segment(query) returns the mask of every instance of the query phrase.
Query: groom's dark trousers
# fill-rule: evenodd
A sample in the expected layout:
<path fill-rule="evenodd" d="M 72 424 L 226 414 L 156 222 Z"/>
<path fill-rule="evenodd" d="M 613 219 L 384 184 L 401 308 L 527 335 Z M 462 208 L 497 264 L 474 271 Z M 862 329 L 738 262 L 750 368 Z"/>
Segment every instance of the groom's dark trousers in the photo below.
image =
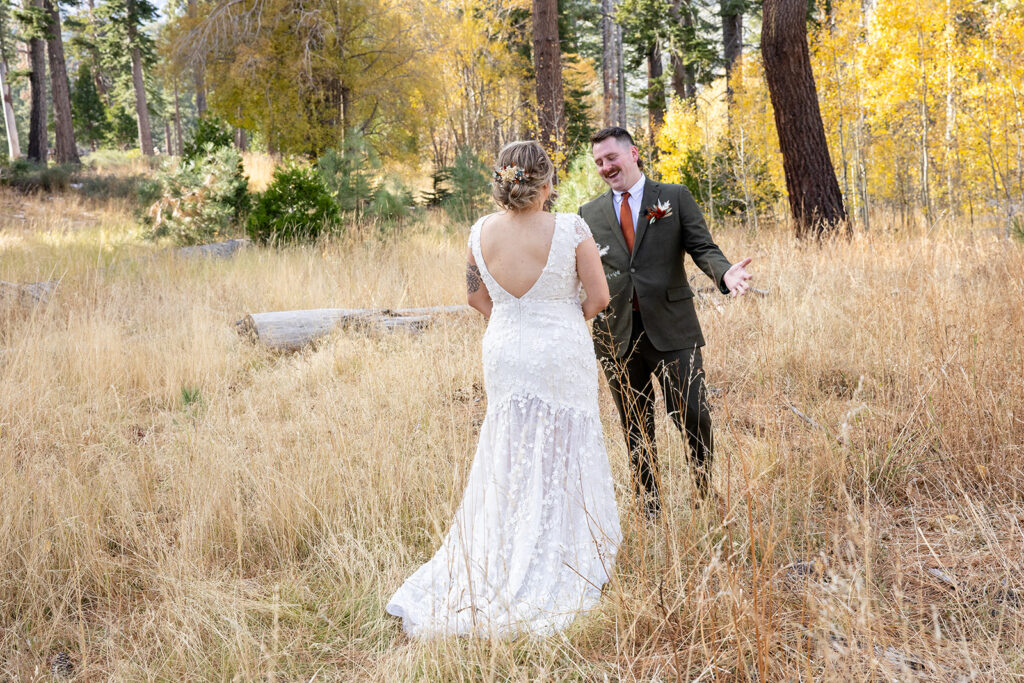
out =
<path fill-rule="evenodd" d="M 695 347 L 663 352 L 655 348 L 645 332 L 640 311 L 632 311 L 632 330 L 628 351 L 624 357 L 616 358 L 605 356 L 601 360 L 625 434 L 629 454 L 635 493 L 649 511 L 656 512 L 660 506 L 659 481 L 654 422 L 655 405 L 654 382 L 656 378 L 661 387 L 668 414 L 680 432 L 686 435 L 696 491 L 699 496 L 706 494 L 709 484 L 713 453 L 713 435 L 700 348 Z"/>

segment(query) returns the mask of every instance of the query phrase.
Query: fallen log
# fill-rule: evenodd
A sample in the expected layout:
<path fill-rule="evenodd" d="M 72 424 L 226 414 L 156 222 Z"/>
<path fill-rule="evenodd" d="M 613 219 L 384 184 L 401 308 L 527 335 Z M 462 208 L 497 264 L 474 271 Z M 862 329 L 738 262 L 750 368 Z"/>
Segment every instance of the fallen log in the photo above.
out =
<path fill-rule="evenodd" d="M 59 282 L 54 280 L 41 282 L 23 284 L 0 281 L 0 301 L 5 305 L 17 305 L 29 307 L 38 304 L 48 302 Z"/>
<path fill-rule="evenodd" d="M 271 349 L 283 351 L 294 351 L 330 334 L 334 329 L 346 328 L 396 330 L 420 330 L 439 316 L 468 313 L 471 309 L 467 306 L 437 306 L 433 307 L 398 309 L 351 309 L 331 308 L 273 312 L 250 314 L 235 323 L 236 328 L 242 335 Z"/>
<path fill-rule="evenodd" d="M 251 246 L 251 240 L 243 238 L 214 243 L 175 248 L 175 254 L 184 258 L 197 258 L 201 257 L 218 258 L 228 258 L 234 255 L 238 251 Z"/>

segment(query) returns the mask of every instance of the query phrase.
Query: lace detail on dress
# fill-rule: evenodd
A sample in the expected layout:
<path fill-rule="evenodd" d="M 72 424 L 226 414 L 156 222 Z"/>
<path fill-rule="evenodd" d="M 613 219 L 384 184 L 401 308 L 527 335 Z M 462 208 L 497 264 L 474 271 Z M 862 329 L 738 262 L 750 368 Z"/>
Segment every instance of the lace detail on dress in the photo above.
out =
<path fill-rule="evenodd" d="M 472 226 L 469 245 L 495 305 L 481 346 L 488 407 L 461 505 L 439 551 L 404 583 L 388 603 L 387 612 L 402 617 L 405 630 L 415 636 L 456 634 L 507 635 L 522 632 L 549 633 L 568 626 L 578 613 L 592 607 L 600 598 L 600 587 L 608 580 L 621 534 L 598 408 L 597 363 L 579 300 L 580 284 L 576 271 L 575 246 L 591 232 L 576 214 L 557 214 L 548 260 L 536 284 L 520 298 L 500 288 L 488 271 L 480 250 L 480 220 Z"/>
<path fill-rule="evenodd" d="M 574 229 L 575 242 L 574 247 L 579 245 L 579 244 L 587 239 L 592 237 L 592 233 L 588 225 L 582 217 L 583 216 L 576 215 L 576 219 Z"/>

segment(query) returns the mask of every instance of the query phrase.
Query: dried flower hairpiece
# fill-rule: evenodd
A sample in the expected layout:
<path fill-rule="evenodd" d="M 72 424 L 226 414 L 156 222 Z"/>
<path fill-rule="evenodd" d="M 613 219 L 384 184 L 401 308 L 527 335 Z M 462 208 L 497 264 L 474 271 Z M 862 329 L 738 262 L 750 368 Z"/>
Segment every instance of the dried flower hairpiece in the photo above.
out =
<path fill-rule="evenodd" d="M 513 165 L 511 166 L 506 166 L 494 171 L 494 180 L 509 183 L 522 183 L 530 177 L 523 168 Z"/>

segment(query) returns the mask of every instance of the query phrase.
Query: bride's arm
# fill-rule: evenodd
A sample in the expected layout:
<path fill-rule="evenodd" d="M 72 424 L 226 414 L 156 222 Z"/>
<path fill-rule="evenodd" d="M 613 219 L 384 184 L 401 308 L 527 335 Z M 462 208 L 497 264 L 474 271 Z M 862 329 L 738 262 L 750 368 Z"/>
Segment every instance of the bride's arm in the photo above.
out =
<path fill-rule="evenodd" d="M 578 275 L 586 295 L 582 305 L 585 320 L 589 320 L 606 308 L 610 301 L 609 290 L 597 245 L 592 237 L 587 237 L 576 247 L 576 258 Z"/>
<path fill-rule="evenodd" d="M 466 283 L 467 283 L 467 300 L 469 305 L 480 312 L 487 319 L 489 319 L 493 305 L 490 295 L 483 281 L 471 249 L 469 248 L 467 258 Z"/>

